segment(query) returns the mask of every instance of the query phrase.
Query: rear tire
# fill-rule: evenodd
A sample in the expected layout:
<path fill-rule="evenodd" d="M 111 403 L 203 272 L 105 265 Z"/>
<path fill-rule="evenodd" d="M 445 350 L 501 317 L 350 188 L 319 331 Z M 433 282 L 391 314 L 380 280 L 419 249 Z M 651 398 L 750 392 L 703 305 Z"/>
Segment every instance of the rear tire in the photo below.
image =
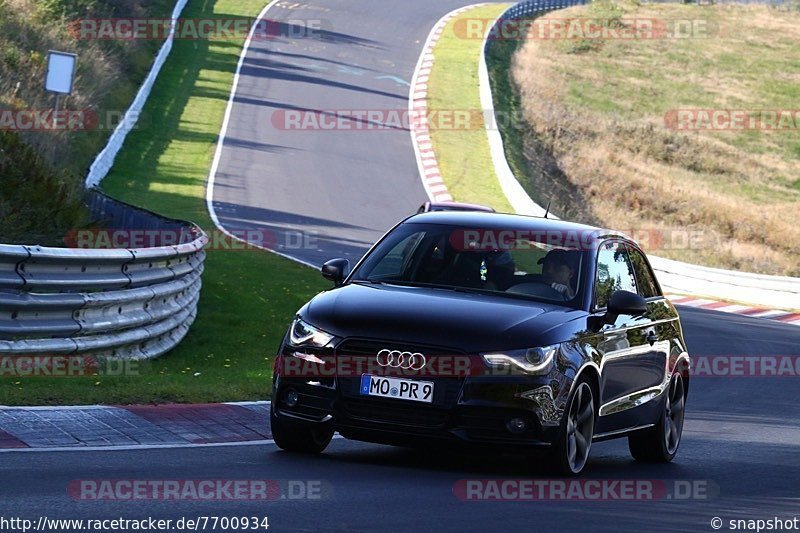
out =
<path fill-rule="evenodd" d="M 587 378 L 581 378 L 576 384 L 567 402 L 563 418 L 561 422 L 558 439 L 554 446 L 555 462 L 559 472 L 568 476 L 578 476 L 584 468 L 588 459 L 591 447 L 596 417 L 596 403 L 594 390 Z"/>
<path fill-rule="evenodd" d="M 322 425 L 319 428 L 297 424 L 286 423 L 276 416 L 272 404 L 270 410 L 270 417 L 272 437 L 278 447 L 286 451 L 303 453 L 318 454 L 325 450 L 332 439 L 334 430 L 328 426 Z"/>
<path fill-rule="evenodd" d="M 664 401 L 664 408 L 658 421 L 654 427 L 649 429 L 632 434 L 628 437 L 629 449 L 633 457 L 638 461 L 664 463 L 672 461 L 677 453 L 682 434 L 685 411 L 685 387 L 682 375 L 676 371 L 673 375 L 666 393 L 667 395 Z"/>

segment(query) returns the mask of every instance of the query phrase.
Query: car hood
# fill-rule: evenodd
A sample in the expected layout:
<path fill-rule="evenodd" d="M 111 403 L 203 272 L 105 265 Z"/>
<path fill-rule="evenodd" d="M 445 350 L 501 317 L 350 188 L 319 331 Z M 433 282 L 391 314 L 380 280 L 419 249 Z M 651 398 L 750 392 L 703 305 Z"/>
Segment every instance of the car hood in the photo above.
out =
<path fill-rule="evenodd" d="M 569 340 L 585 322 L 586 312 L 565 307 L 516 298 L 419 287 L 350 284 L 319 294 L 301 309 L 300 315 L 313 325 L 339 337 L 358 337 L 453 348 L 469 353 L 485 351 L 517 349 L 545 345 Z"/>

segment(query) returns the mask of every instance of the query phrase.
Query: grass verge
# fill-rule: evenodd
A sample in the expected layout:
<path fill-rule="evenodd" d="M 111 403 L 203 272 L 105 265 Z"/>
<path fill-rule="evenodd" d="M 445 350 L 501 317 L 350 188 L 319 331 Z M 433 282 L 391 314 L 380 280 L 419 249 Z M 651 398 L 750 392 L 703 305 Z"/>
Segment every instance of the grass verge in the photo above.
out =
<path fill-rule="evenodd" d="M 445 116 L 451 113 L 470 112 L 468 127 L 447 127 L 443 122 L 441 128 L 435 127 L 436 119 L 431 119 L 431 141 L 444 182 L 455 200 L 491 206 L 502 212 L 514 212 L 503 193 L 495 173 L 489 149 L 478 88 L 478 66 L 483 47 L 483 39 L 466 39 L 458 28 L 467 19 L 494 19 L 506 9 L 507 5 L 494 5 L 469 9 L 449 21 L 435 47 L 435 60 L 428 82 L 428 108 L 430 112 L 436 111 Z"/>
<path fill-rule="evenodd" d="M 800 170 L 797 128 L 786 131 L 679 132 L 666 128 L 665 117 L 673 109 L 793 109 L 798 96 L 794 69 L 800 50 L 791 45 L 791 26 L 800 16 L 797 12 L 771 10 L 762 6 L 699 6 L 618 4 L 606 1 L 558 12 L 548 18 L 602 19 L 625 25 L 625 17 L 665 22 L 667 28 L 677 27 L 675 21 L 694 22 L 694 31 L 713 32 L 704 38 L 589 40 L 493 40 L 487 55 L 496 113 L 511 120 L 500 120 L 508 163 L 530 196 L 542 206 L 552 201 L 553 211 L 563 218 L 620 229 L 632 233 L 649 252 L 692 263 L 766 273 L 792 275 L 800 274 L 800 235 L 791 215 L 800 203 L 800 182 L 794 178 Z M 505 201 L 493 177 L 487 143 L 479 127 L 474 132 L 434 131 L 432 137 L 445 181 L 457 200 L 479 202 L 505 209 Z M 480 43 L 457 37 L 450 22 L 434 52 L 437 58 L 428 86 L 430 111 L 479 107 L 476 74 Z M 476 9 L 460 15 L 460 19 L 488 16 L 485 9 Z"/>
<path fill-rule="evenodd" d="M 51 378 L 3 379 L 0 383 L 0 405 L 58 404 L 204 402 L 264 399 L 269 395 L 272 364 L 277 347 L 295 311 L 313 295 L 329 285 L 313 270 L 270 253 L 258 251 L 210 250 L 207 257 L 198 317 L 184 341 L 171 352 L 134 370 L 140 375 Z M 156 84 L 143 114 L 150 119 L 130 134 L 110 176 L 103 183 L 104 190 L 115 197 L 169 216 L 194 221 L 209 231 L 214 228 L 205 205 L 205 185 L 243 42 L 178 40 Z M 265 5 L 265 0 L 208 0 L 189 3 L 183 16 L 188 18 L 227 17 L 255 17 Z"/>
<path fill-rule="evenodd" d="M 582 20 L 601 17 L 617 31 L 624 28 L 631 34 L 636 21 L 656 21 L 668 31 L 687 23 L 679 38 L 597 39 L 527 39 L 513 57 L 509 68 L 527 126 L 521 133 L 521 156 L 527 161 L 537 161 L 542 153 L 549 157 L 558 173 L 540 181 L 543 188 L 559 182 L 571 188 L 574 202 L 587 207 L 578 219 L 590 218 L 602 225 L 661 237 L 653 250 L 666 257 L 711 266 L 780 275 L 800 275 L 800 228 L 793 222 L 800 200 L 797 177 L 800 172 L 800 128 L 794 111 L 782 130 L 768 130 L 769 118 L 761 122 L 760 110 L 794 110 L 799 97 L 797 69 L 800 53 L 793 34 L 800 21 L 800 11 L 759 6 L 705 6 L 670 4 L 660 5 L 603 1 L 558 12 L 558 17 Z M 744 128 L 728 127 L 724 121 L 729 110 L 742 111 Z M 722 111 L 722 125 L 709 128 L 711 111 Z"/>

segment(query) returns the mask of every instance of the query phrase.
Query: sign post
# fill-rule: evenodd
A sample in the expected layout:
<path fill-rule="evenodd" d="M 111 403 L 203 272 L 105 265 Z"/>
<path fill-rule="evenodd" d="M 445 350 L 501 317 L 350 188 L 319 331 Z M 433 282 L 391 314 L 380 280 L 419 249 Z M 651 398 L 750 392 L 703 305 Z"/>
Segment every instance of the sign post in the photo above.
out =
<path fill-rule="evenodd" d="M 45 77 L 45 90 L 56 94 L 53 122 L 54 130 L 58 125 L 58 115 L 61 95 L 71 95 L 73 88 L 74 75 L 77 61 L 77 55 L 72 53 L 62 52 L 51 50 L 48 52 L 47 71 Z"/>

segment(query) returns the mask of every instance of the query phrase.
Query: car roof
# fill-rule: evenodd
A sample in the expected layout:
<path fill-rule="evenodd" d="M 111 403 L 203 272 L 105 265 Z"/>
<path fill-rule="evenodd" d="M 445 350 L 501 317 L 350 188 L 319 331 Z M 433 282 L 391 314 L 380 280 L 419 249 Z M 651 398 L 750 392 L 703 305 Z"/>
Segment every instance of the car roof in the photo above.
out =
<path fill-rule="evenodd" d="M 620 237 L 627 241 L 634 242 L 629 237 L 618 231 L 551 218 L 537 217 L 513 214 L 472 211 L 440 211 L 416 214 L 406 219 L 405 223 L 417 223 L 451 225 L 491 229 L 508 229 L 538 231 L 590 232 L 595 233 L 598 239 L 608 236 L 613 237 Z"/>
<path fill-rule="evenodd" d="M 492 207 L 475 204 L 456 202 L 425 202 L 416 213 L 439 211 L 471 211 L 496 212 Z"/>

